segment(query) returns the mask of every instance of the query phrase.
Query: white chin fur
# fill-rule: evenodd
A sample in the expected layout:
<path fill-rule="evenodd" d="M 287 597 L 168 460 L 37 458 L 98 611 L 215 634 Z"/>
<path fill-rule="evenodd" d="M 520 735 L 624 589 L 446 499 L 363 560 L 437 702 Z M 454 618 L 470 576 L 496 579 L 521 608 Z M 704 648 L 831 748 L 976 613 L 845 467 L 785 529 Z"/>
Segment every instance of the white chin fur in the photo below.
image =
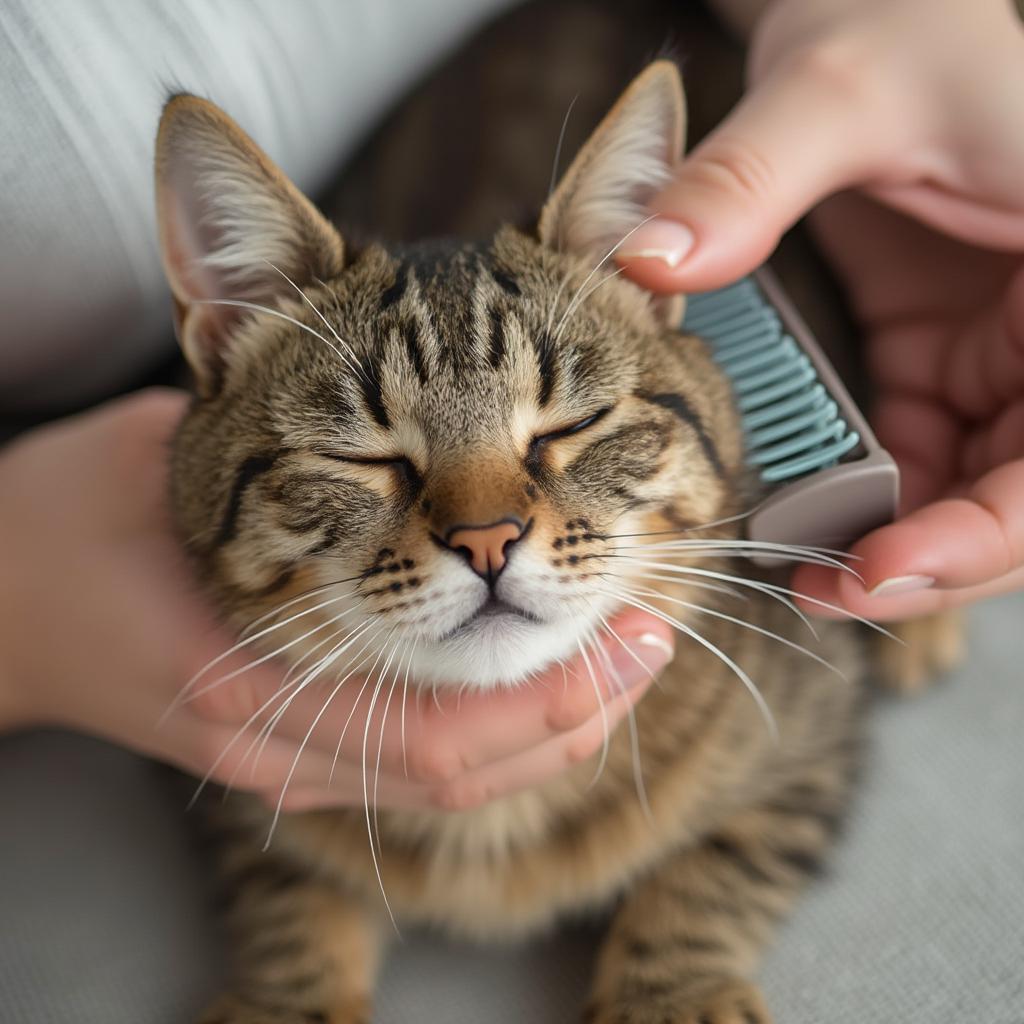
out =
<path fill-rule="evenodd" d="M 509 614 L 481 619 L 451 639 L 418 644 L 412 662 L 412 676 L 419 683 L 440 683 L 484 689 L 523 682 L 531 674 L 576 652 L 578 638 L 586 631 L 587 623 L 563 622 L 539 624 Z"/>

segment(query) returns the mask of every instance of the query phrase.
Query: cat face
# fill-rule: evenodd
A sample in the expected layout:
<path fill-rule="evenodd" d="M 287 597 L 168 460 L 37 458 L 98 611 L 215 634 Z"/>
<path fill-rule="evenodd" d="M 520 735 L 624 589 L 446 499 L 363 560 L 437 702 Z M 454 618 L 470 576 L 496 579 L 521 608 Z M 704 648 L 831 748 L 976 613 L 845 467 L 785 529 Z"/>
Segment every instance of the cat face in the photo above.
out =
<path fill-rule="evenodd" d="M 544 665 L 574 653 L 622 602 L 630 535 L 704 524 L 730 512 L 741 445 L 728 390 L 698 340 L 675 333 L 652 298 L 614 274 L 609 253 L 642 218 L 643 202 L 663 183 L 681 147 L 682 96 L 675 68 L 659 63 L 638 79 L 587 144 L 544 209 L 536 237 L 505 227 L 484 244 L 428 243 L 390 252 L 376 245 L 354 252 L 224 114 L 204 101 L 179 96 L 166 107 L 158 143 L 158 197 L 165 262 L 176 301 L 182 344 L 196 373 L 199 397 L 178 436 L 173 475 L 175 516 L 227 612 L 238 619 L 276 612 L 275 643 L 300 658 L 369 670 L 397 664 L 419 681 L 482 685 L 521 680 Z"/>

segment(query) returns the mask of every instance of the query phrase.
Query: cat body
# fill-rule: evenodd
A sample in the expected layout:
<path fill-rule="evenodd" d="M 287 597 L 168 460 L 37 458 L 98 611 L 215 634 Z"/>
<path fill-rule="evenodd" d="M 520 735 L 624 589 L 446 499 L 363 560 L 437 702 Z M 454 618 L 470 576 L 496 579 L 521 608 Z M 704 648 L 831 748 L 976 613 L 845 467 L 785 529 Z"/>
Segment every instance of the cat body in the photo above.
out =
<path fill-rule="evenodd" d="M 174 444 L 173 501 L 177 523 L 214 598 L 237 627 L 263 622 L 261 649 L 288 653 L 292 686 L 367 685 L 353 726 L 362 736 L 368 803 L 372 803 L 375 742 L 396 688 L 410 683 L 428 704 L 431 686 L 528 685 L 532 673 L 577 654 L 599 657 L 592 638 L 623 605 L 653 610 L 682 632 L 674 661 L 636 707 L 635 730 L 618 729 L 600 751 L 580 745 L 579 763 L 555 780 L 487 804 L 484 793 L 464 792 L 446 812 L 342 809 L 275 816 L 256 800 L 235 796 L 215 811 L 236 974 L 231 990 L 202 1018 L 207 1022 L 368 1022 L 374 977 L 394 919 L 483 940 L 521 938 L 571 915 L 610 910 L 612 923 L 597 966 L 588 1019 L 596 1024 L 755 1024 L 769 1019 L 751 976 L 774 926 L 815 871 L 834 836 L 853 785 L 861 725 L 860 655 L 850 630 L 827 624 L 809 656 L 810 631 L 777 587 L 785 578 L 736 573 L 740 515 L 755 502 L 732 395 L 701 340 L 676 331 L 680 311 L 616 276 L 609 257 L 670 173 L 683 145 L 682 93 L 675 67 L 660 61 L 638 78 L 587 143 L 544 208 L 535 234 L 505 227 L 484 243 L 351 248 L 226 116 L 205 101 L 179 96 L 166 107 L 157 146 L 158 211 L 182 345 L 196 373 L 198 397 Z M 413 778 L 446 779 L 452 765 L 412 763 Z"/>

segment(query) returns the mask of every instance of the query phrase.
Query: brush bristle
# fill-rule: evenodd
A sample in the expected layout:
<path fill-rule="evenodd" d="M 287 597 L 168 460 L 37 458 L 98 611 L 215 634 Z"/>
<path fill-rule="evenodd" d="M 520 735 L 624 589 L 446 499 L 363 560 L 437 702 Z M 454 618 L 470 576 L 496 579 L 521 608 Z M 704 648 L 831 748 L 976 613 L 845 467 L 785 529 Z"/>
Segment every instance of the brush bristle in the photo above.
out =
<path fill-rule="evenodd" d="M 747 278 L 725 288 L 688 297 L 683 330 L 701 336 L 711 345 L 715 358 L 732 383 L 743 424 L 749 460 L 767 484 L 785 481 L 834 465 L 856 449 L 861 439 L 840 414 L 839 405 L 829 396 L 812 363 L 796 341 L 787 334 L 780 319 L 753 279 Z"/>

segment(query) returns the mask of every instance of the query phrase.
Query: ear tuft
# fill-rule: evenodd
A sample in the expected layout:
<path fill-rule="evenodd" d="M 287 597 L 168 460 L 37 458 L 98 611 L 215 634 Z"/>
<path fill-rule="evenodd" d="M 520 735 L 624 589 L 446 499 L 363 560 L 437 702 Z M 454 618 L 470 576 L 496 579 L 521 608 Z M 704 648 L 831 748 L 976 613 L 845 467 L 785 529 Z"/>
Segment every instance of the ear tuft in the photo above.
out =
<path fill-rule="evenodd" d="M 229 307 L 203 305 L 211 301 L 273 302 L 279 295 L 294 293 L 288 279 L 300 286 L 339 274 L 343 265 L 343 245 L 336 231 L 235 122 L 211 102 L 188 94 L 174 95 L 163 109 L 156 145 L 157 214 L 163 260 L 178 312 L 180 340 L 201 385 L 215 380 L 231 324 L 238 314 Z"/>
<path fill-rule="evenodd" d="M 682 83 L 676 65 L 663 59 L 652 64 L 633 81 L 581 150 L 544 208 L 538 225 L 541 242 L 559 251 L 603 257 L 644 219 L 649 202 L 671 178 L 672 170 L 682 155 L 685 127 L 685 105 Z"/>

